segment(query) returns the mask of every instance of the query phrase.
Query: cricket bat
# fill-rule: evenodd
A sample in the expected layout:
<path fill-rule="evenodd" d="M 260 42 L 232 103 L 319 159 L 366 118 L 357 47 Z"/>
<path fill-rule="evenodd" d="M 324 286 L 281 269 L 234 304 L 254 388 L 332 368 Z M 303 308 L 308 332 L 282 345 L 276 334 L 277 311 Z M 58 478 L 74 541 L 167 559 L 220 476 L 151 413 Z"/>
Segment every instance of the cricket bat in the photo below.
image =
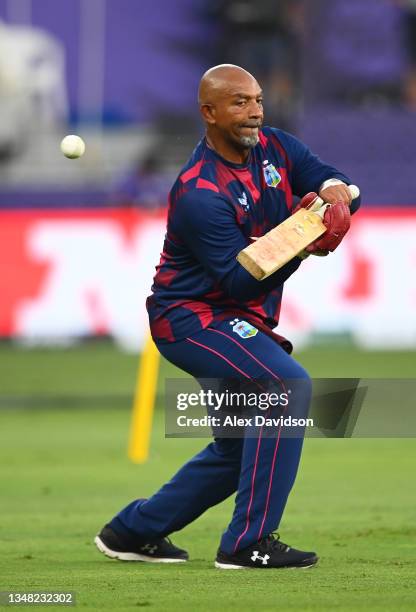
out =
<path fill-rule="evenodd" d="M 323 219 L 326 208 L 331 205 L 326 203 L 318 196 L 311 204 L 309 208 L 302 208 L 294 214 L 241 251 L 236 257 L 239 262 L 256 280 L 263 280 L 276 271 L 305 249 L 309 245 L 322 235 L 326 230 Z M 349 189 L 353 200 L 357 198 L 360 192 L 358 187 L 350 184 Z"/>

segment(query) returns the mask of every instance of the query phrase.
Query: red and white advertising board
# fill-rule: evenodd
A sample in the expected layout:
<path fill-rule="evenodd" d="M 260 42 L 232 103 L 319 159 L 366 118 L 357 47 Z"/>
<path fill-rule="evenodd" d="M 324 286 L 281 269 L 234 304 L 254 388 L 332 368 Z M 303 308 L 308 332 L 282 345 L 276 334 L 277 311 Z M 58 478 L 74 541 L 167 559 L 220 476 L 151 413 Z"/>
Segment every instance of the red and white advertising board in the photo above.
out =
<path fill-rule="evenodd" d="M 165 214 L 152 214 L 131 210 L 90 210 L 86 211 L 0 211 L 0 336 L 54 342 L 74 337 L 109 333 L 124 346 L 134 349 L 141 348 L 148 326 L 144 302 L 149 293 L 155 266 L 158 262 L 165 230 Z M 280 327 L 283 334 L 302 345 L 315 333 L 348 333 L 362 347 L 416 347 L 416 208 L 361 210 L 354 219 L 353 228 L 339 249 L 326 258 L 309 257 L 294 276 L 286 282 Z"/>

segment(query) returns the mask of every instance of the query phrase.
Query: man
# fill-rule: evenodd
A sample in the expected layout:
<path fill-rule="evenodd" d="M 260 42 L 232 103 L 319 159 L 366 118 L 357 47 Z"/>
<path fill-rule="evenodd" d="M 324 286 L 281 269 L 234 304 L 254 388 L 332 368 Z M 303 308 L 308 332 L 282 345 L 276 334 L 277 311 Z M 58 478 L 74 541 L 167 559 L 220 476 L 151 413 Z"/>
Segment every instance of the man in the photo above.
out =
<path fill-rule="evenodd" d="M 206 136 L 198 145 L 170 192 L 167 231 L 164 248 L 147 305 L 153 338 L 163 356 L 196 378 L 237 379 L 248 382 L 268 378 L 283 389 L 285 380 L 303 381 L 305 389 L 298 406 L 301 414 L 307 414 L 310 396 L 309 375 L 288 354 L 290 343 L 272 332 L 278 321 L 284 281 L 300 267 L 303 259 L 296 257 L 264 281 L 256 281 L 236 260 L 237 253 L 249 244 L 252 236 L 261 236 L 293 213 L 292 194 L 302 197 L 300 205 L 307 205 L 317 193 L 332 206 L 326 210 L 324 221 L 328 231 L 307 250 L 324 255 L 336 248 L 349 228 L 351 199 L 348 178 L 316 157 L 296 138 L 275 128 L 261 128 L 263 120 L 262 92 L 255 78 L 243 69 L 232 65 L 220 65 L 207 71 L 202 78 L 199 90 L 200 110 L 206 126 Z M 261 428 L 257 436 L 247 435 L 241 438 L 218 438 L 181 468 L 174 477 L 150 498 L 133 501 L 105 526 L 95 540 L 97 547 L 109 557 L 125 560 L 179 562 L 188 560 L 188 552 L 176 548 L 166 536 L 189 524 L 210 507 L 219 503 L 237 491 L 234 514 L 221 539 L 215 565 L 220 569 L 306 567 L 317 563 L 316 553 L 292 549 L 272 534 L 278 526 L 297 471 L 302 445 L 302 437 L 285 437 L 277 427 L 274 435 L 268 436 Z M 353 201 L 352 211 L 358 207 L 358 201 Z"/>

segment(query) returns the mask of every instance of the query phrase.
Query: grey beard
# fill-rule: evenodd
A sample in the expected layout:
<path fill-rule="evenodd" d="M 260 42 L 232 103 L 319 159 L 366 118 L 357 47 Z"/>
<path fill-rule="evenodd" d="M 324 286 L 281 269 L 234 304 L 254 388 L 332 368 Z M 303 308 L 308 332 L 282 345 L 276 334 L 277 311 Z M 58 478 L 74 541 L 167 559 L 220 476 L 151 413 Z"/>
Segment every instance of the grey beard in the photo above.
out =
<path fill-rule="evenodd" d="M 258 135 L 253 135 L 251 136 L 241 136 L 240 139 L 241 144 L 245 147 L 250 148 L 255 147 L 259 140 Z"/>

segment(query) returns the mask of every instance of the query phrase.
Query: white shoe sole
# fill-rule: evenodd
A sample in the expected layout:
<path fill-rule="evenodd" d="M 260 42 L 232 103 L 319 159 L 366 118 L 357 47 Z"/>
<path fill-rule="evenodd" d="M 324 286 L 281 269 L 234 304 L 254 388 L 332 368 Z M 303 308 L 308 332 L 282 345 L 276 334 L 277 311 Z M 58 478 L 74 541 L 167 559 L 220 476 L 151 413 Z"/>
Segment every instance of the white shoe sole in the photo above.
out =
<path fill-rule="evenodd" d="M 227 570 L 228 570 L 249 569 L 251 569 L 250 568 L 246 566 L 242 566 L 230 564 L 226 564 L 215 561 L 215 568 Z"/>
<path fill-rule="evenodd" d="M 289 569 L 293 570 L 298 569 L 306 569 L 316 566 L 316 562 L 309 565 L 301 566 L 287 566 L 279 567 L 275 568 L 266 566 L 243 566 L 231 564 L 221 563 L 215 560 L 215 568 L 226 570 L 235 570 L 242 569 L 246 570 L 253 569 Z"/>
<path fill-rule="evenodd" d="M 181 563 L 186 562 L 186 559 L 170 558 L 159 558 L 133 553 L 114 551 L 108 548 L 100 538 L 96 535 L 94 542 L 99 551 L 106 555 L 108 557 L 113 559 L 117 559 L 123 561 L 134 561 L 156 563 Z"/>

